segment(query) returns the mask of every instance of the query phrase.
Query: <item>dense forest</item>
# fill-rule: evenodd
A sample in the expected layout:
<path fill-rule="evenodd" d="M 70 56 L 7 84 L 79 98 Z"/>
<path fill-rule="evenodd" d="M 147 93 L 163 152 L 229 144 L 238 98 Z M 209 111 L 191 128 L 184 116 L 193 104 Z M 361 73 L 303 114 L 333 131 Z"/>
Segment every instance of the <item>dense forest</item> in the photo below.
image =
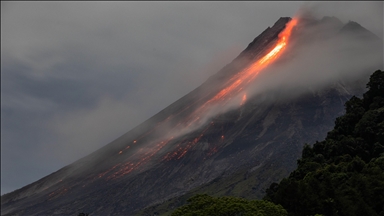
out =
<path fill-rule="evenodd" d="M 367 85 L 368 91 L 364 93 L 363 98 L 353 97 L 345 103 L 345 114 L 336 119 L 334 129 L 328 133 L 326 139 L 311 145 L 305 144 L 302 152 L 302 156 L 297 163 L 298 167 L 286 178 L 279 183 L 273 183 L 267 190 L 263 200 L 249 200 L 233 197 L 213 197 L 206 195 L 197 195 L 189 199 L 187 204 L 175 210 L 172 214 L 173 216 L 186 215 L 291 215 L 330 215 L 334 216 L 369 215 L 384 216 L 384 71 L 376 70 L 371 76 Z"/>

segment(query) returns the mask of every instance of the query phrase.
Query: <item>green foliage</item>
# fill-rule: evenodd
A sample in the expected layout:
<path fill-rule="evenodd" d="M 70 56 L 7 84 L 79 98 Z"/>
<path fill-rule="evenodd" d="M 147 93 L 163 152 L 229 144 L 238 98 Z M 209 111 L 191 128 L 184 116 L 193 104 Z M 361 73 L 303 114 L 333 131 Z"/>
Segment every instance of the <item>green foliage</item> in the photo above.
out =
<path fill-rule="evenodd" d="M 242 198 L 234 197 L 212 197 L 206 194 L 200 194 L 192 197 L 188 200 L 188 204 L 178 208 L 172 214 L 172 216 L 225 216 L 279 216 L 283 216 L 287 215 L 286 210 L 280 205 L 276 205 L 270 202 L 262 200 L 254 200 L 250 201 Z"/>
<path fill-rule="evenodd" d="M 318 214 L 327 215 L 384 215 L 384 72 L 379 70 L 373 73 L 367 86 L 368 90 L 361 99 L 354 96 L 345 103 L 346 114 L 336 119 L 334 129 L 330 131 L 324 141 L 316 142 L 312 147 L 306 144 L 303 149 L 302 156 L 298 161 L 298 168 L 278 184 L 274 183 L 267 189 L 265 199 L 281 205 L 288 211 L 289 215 L 314 215 Z"/>

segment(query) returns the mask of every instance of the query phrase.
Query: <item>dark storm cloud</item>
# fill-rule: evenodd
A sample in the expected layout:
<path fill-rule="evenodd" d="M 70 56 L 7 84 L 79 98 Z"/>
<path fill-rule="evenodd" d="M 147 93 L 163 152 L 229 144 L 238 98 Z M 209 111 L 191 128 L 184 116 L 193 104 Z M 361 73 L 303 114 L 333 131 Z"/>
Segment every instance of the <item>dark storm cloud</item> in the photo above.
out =
<path fill-rule="evenodd" d="M 14 190 L 55 171 L 106 144 L 153 115 L 196 87 L 234 58 L 259 34 L 277 21 L 279 17 L 293 16 L 302 3 L 297 2 L 115 2 L 1 2 L 1 63 L 2 161 L 2 194 Z M 332 16 L 340 14 L 349 19 L 349 13 L 358 17 L 354 20 L 376 33 L 380 24 L 371 21 L 377 19 L 376 6 L 371 5 L 351 4 L 346 12 L 345 7 L 337 8 L 329 4 L 316 3 L 324 6 L 317 6 L 319 14 L 328 10 L 333 10 Z M 352 12 L 355 8 L 359 9 L 357 13 Z"/>

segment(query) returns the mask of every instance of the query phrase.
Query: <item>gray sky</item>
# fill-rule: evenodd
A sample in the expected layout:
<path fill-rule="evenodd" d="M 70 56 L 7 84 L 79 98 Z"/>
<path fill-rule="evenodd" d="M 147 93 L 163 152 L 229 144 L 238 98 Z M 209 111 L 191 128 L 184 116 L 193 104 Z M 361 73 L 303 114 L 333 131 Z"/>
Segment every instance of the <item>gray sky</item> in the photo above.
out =
<path fill-rule="evenodd" d="M 342 21 L 354 20 L 383 39 L 383 2 L 304 3 L 300 2 L 35 2 L 2 2 L 1 1 L 1 194 L 7 193 L 33 182 L 90 153 L 108 143 L 158 112 L 196 87 L 234 58 L 257 36 L 269 26 L 273 25 L 280 17 L 293 16 L 303 5 L 311 8 L 319 16 L 336 16 Z"/>

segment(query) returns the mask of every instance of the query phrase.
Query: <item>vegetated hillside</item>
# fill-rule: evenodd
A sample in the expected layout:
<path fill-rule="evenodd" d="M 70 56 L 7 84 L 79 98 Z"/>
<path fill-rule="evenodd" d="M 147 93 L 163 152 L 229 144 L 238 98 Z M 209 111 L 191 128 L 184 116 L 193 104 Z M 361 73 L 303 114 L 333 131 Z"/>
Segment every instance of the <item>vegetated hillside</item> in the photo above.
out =
<path fill-rule="evenodd" d="M 384 215 L 384 71 L 377 70 L 371 76 L 367 86 L 369 90 L 364 94 L 362 99 L 353 96 L 345 105 L 346 114 L 336 119 L 334 129 L 330 131 L 324 141 L 317 142 L 312 146 L 305 144 L 301 158 L 298 162 L 298 168 L 290 174 L 288 178 L 284 178 L 279 184 L 273 183 L 267 191 L 265 199 L 281 205 L 288 211 L 289 215 L 313 215 L 317 214 L 332 215 Z"/>

